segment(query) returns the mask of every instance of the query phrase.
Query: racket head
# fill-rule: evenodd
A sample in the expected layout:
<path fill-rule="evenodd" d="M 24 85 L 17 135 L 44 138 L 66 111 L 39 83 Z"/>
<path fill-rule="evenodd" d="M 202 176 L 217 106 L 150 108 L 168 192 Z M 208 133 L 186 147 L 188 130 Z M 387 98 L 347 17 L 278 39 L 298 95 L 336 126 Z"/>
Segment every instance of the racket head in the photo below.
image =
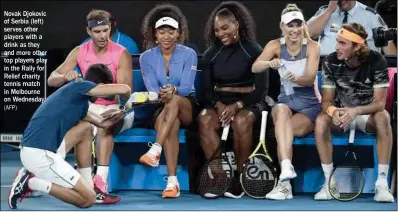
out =
<path fill-rule="evenodd" d="M 329 179 L 328 191 L 334 199 L 341 201 L 351 201 L 355 199 L 360 196 L 364 188 L 365 182 L 365 175 L 362 168 L 357 164 L 354 152 L 347 152 L 345 159 L 345 163 L 342 164 L 335 167 Z"/>
<path fill-rule="evenodd" d="M 277 184 L 278 179 L 277 175 L 276 168 L 271 159 L 268 155 L 264 154 L 255 154 L 254 156 L 249 158 L 244 165 L 242 172 L 240 176 L 240 180 L 242 188 L 247 195 L 253 198 L 264 198 Z"/>
<path fill-rule="evenodd" d="M 208 199 L 212 199 L 217 198 L 222 195 L 227 191 L 230 186 L 232 179 L 230 175 L 229 177 L 225 169 L 225 165 L 229 166 L 227 169 L 233 170 L 229 163 L 225 164 L 221 157 L 217 157 L 210 160 L 202 167 L 197 176 L 196 187 L 198 192 L 201 197 Z"/>

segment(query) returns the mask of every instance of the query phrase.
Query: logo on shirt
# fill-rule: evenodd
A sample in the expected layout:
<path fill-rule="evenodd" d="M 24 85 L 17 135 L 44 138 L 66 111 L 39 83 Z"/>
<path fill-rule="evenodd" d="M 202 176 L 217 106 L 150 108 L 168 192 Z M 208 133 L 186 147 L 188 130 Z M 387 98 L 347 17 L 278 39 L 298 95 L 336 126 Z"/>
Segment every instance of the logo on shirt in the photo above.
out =
<path fill-rule="evenodd" d="M 368 77 L 365 81 L 365 83 L 371 83 L 371 82 Z"/>
<path fill-rule="evenodd" d="M 331 25 L 329 29 L 330 32 L 337 33 L 339 31 L 340 27 L 340 26 L 334 23 L 332 24 Z"/>
<path fill-rule="evenodd" d="M 197 70 L 197 66 L 193 66 L 192 65 L 191 70 Z"/>

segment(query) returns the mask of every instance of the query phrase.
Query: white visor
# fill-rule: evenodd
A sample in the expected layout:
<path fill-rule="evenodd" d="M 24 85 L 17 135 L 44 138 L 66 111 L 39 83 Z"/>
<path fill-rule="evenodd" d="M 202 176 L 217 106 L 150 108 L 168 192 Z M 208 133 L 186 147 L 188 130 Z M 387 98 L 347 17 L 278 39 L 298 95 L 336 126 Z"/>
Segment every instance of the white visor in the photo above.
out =
<path fill-rule="evenodd" d="M 294 20 L 302 20 L 300 21 L 304 22 L 304 18 L 302 13 L 298 11 L 293 11 L 286 13 L 281 16 L 281 22 L 287 24 Z"/>
<path fill-rule="evenodd" d="M 179 25 L 178 22 L 174 19 L 170 17 L 162 17 L 162 18 L 158 20 L 155 24 L 155 28 L 159 28 L 161 26 L 167 25 L 173 27 L 173 28 L 178 29 Z"/>

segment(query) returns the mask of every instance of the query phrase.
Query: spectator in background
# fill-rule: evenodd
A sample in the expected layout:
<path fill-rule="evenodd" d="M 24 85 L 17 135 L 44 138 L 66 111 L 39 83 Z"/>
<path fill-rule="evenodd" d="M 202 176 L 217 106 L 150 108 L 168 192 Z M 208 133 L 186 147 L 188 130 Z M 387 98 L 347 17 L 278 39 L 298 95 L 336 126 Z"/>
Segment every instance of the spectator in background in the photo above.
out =
<path fill-rule="evenodd" d="M 92 10 L 87 16 L 87 32 L 92 39 L 73 49 L 62 64 L 56 70 L 52 72 L 48 80 L 49 87 L 59 87 L 79 77 L 74 69 L 77 65 L 82 72 L 83 77 L 90 65 L 99 63 L 107 65 L 113 75 L 113 82 L 116 84 L 125 84 L 132 88 L 133 77 L 132 74 L 132 57 L 124 47 L 114 42 L 109 39 L 111 27 L 110 16 L 108 12 L 101 10 Z M 98 146 L 97 158 L 98 166 L 96 174 L 93 179 L 95 188 L 99 195 L 97 195 L 97 203 L 109 204 L 120 201 L 120 197 L 109 195 L 107 187 L 107 180 L 109 172 L 109 164 L 114 145 L 113 136 L 123 131 L 132 127 L 134 116 L 134 112 L 128 114 L 119 122 L 112 127 L 107 129 L 98 128 L 93 125 L 93 135 L 98 134 Z M 89 111 L 96 114 L 100 114 L 109 109 L 119 109 L 120 100 L 113 96 L 112 98 L 100 98 L 94 103 L 90 103 Z M 91 177 L 92 169 L 80 169 L 80 166 L 78 170 L 83 177 Z"/>
<path fill-rule="evenodd" d="M 204 94 L 203 102 L 205 106 L 198 119 L 199 124 L 200 144 L 207 160 L 216 150 L 220 142 L 220 137 L 219 133 L 221 128 L 230 124 L 233 131 L 234 139 L 233 147 L 235 155 L 237 171 L 234 175 L 231 187 L 223 196 L 233 198 L 241 198 L 244 194 L 240 184 L 239 177 L 243 169 L 243 165 L 252 151 L 253 134 L 254 122 L 261 120 L 261 112 L 268 109 L 265 99 L 268 88 L 268 72 L 258 73 L 252 73 L 251 70 L 252 65 L 262 51 L 261 46 L 257 43 L 255 35 L 255 23 L 250 12 L 243 4 L 235 1 L 231 1 L 221 3 L 213 10 L 208 19 L 205 30 L 205 38 L 207 42 L 207 49 L 203 56 L 203 73 L 202 86 Z"/>
<path fill-rule="evenodd" d="M 140 64 L 144 82 L 148 91 L 158 93 L 163 103 L 156 107 L 150 121 L 151 127 L 156 129 L 156 143 L 153 144 L 147 153 L 140 158 L 140 162 L 151 167 L 158 167 L 163 146 L 165 151 L 165 155 L 168 172 L 168 176 L 167 185 L 162 194 L 162 198 L 177 198 L 180 194 L 180 188 L 177 177 L 177 171 L 179 148 L 179 130 L 181 125 L 188 127 L 194 122 L 198 114 L 198 102 L 196 98 L 194 85 L 197 65 L 197 55 L 194 50 L 181 44 L 185 42 L 188 38 L 188 24 L 186 18 L 177 6 L 170 4 L 162 4 L 154 7 L 145 17 L 142 26 L 142 32 L 144 39 L 144 46 L 147 50 L 140 56 Z"/>
<path fill-rule="evenodd" d="M 356 23 L 344 24 L 337 37 L 336 51 L 325 58 L 322 64 L 323 81 L 322 86 L 322 112 L 317 118 L 315 132 L 316 144 L 325 178 L 325 183 L 320 191 L 314 195 L 315 200 L 329 200 L 333 199 L 328 191 L 335 191 L 338 196 L 337 182 L 332 178 L 329 185 L 329 180 L 333 170 L 333 147 L 330 137 L 330 133 L 343 133 L 348 131 L 352 121 L 356 119 L 356 129 L 366 133 L 376 134 L 376 148 L 378 160 L 378 175 L 375 184 L 375 193 L 374 200 L 378 202 L 394 202 L 394 197 L 389 192 L 387 179 L 392 145 L 392 129 L 390 123 L 390 117 L 388 113 L 385 109 L 386 97 L 386 91 L 389 86 L 388 80 L 387 63 L 384 57 L 379 53 L 369 49 L 366 42 L 367 34 L 364 27 Z"/>
<path fill-rule="evenodd" d="M 379 27 L 388 28 L 381 16 L 372 8 L 365 5 L 357 1 L 347 0 L 341 0 L 337 1 L 330 1 L 328 5 L 322 6 L 312 18 L 307 23 L 310 34 L 312 38 L 318 38 L 319 36 L 321 47 L 321 56 L 326 56 L 335 51 L 336 39 L 337 33 L 343 24 L 355 22 L 364 26 L 368 36 L 366 39 L 370 49 L 380 52 L 380 49 L 376 47 L 373 37 L 372 29 Z M 382 48 L 385 55 L 397 55 L 397 49 L 392 41 L 388 41 L 388 46 Z"/>
<path fill-rule="evenodd" d="M 265 71 L 269 68 L 278 69 L 282 83 L 278 100 L 278 104 L 273 108 L 272 113 L 275 129 L 275 133 L 278 146 L 278 156 L 281 166 L 281 172 L 278 184 L 270 193 L 265 196 L 269 199 L 282 200 L 293 198 L 292 193 L 292 188 L 290 184 L 290 179 L 297 177 L 291 162 L 292 158 L 292 146 L 294 136 L 304 136 L 314 130 L 315 121 L 321 110 L 319 101 L 316 95 L 319 89 L 314 89 L 314 82 L 317 83 L 316 78 L 320 58 L 319 49 L 319 44 L 310 38 L 305 23 L 304 17 L 299 8 L 294 4 L 289 4 L 282 12 L 280 27 L 282 31 L 283 37 L 279 39 L 270 41 L 265 47 L 263 52 L 253 65 L 252 71 L 256 73 Z M 293 94 L 289 94 L 285 90 L 286 83 L 291 83 Z"/>

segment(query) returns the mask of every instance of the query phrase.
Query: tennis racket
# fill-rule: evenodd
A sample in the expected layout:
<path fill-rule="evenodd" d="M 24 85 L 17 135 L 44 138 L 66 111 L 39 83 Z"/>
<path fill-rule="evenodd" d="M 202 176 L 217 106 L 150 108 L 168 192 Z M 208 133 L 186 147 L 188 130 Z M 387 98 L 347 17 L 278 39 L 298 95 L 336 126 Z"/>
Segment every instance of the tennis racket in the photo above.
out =
<path fill-rule="evenodd" d="M 226 125 L 223 129 L 221 141 L 217 149 L 206 163 L 201 169 L 197 177 L 197 190 L 200 195 L 204 198 L 209 198 L 211 199 L 216 198 L 224 194 L 228 189 L 230 187 L 232 176 L 229 176 L 227 172 L 223 169 L 225 164 L 232 174 L 232 167 L 229 161 L 227 157 L 226 159 L 226 154 L 222 155 L 220 151 L 222 146 L 225 154 L 225 145 L 229 132 L 230 125 Z M 223 165 L 223 157 L 225 162 Z"/>
<path fill-rule="evenodd" d="M 268 153 L 265 142 L 266 127 L 268 111 L 263 111 L 262 114 L 261 124 L 260 137 L 259 143 L 256 148 L 245 163 L 243 167 L 243 170 L 240 176 L 240 180 L 242 187 L 246 194 L 253 198 L 263 198 L 276 186 L 277 182 L 277 178 L 276 169 L 271 158 Z"/>
<path fill-rule="evenodd" d="M 344 162 L 336 166 L 333 171 L 330 177 L 329 182 L 329 192 L 334 199 L 341 201 L 351 201 L 359 197 L 363 190 L 365 183 L 365 176 L 362 168 L 357 162 L 357 158 L 355 153 L 353 144 L 355 136 L 356 124 L 356 119 L 350 125 L 349 141 L 345 155 Z"/>

